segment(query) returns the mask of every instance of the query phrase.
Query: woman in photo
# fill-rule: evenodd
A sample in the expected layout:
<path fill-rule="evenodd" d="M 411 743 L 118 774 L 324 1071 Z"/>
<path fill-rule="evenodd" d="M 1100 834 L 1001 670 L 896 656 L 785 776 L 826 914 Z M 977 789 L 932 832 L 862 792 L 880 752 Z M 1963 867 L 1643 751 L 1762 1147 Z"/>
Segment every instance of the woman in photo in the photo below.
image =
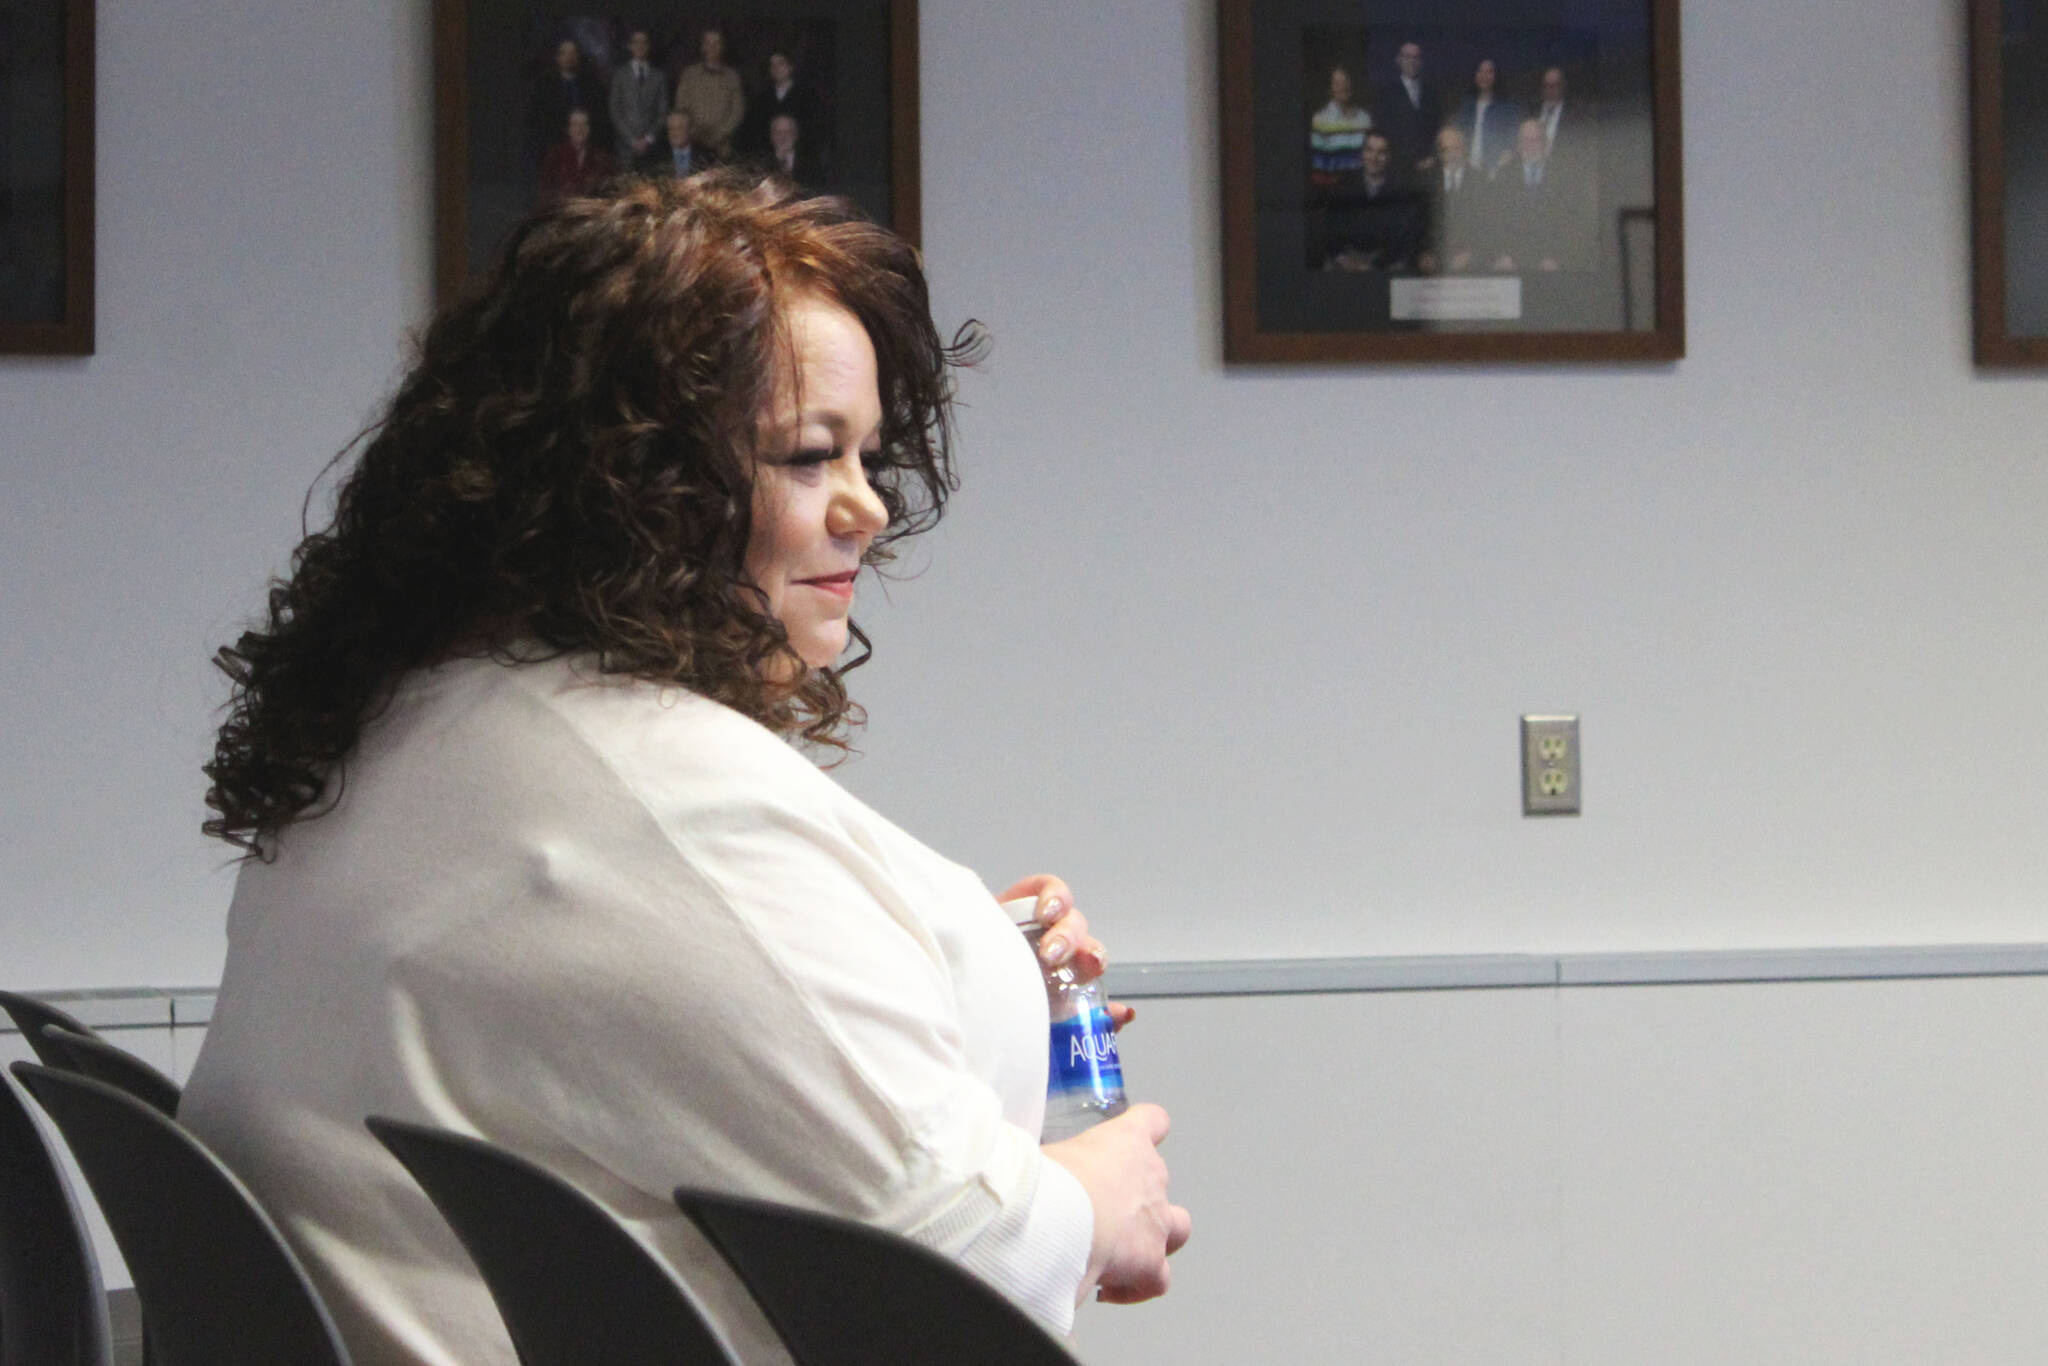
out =
<path fill-rule="evenodd" d="M 609 152 L 593 144 L 591 115 L 581 108 L 569 111 L 564 138 L 548 150 L 539 165 L 536 202 L 543 207 L 555 204 L 571 197 L 588 194 L 618 170 L 617 164 Z"/>
<path fill-rule="evenodd" d="M 1465 139 L 1469 166 L 1488 177 L 1515 157 L 1517 133 L 1522 117 L 1520 106 L 1498 96 L 1498 64 L 1492 57 L 1480 59 L 1475 66 L 1470 88 L 1453 122 Z"/>

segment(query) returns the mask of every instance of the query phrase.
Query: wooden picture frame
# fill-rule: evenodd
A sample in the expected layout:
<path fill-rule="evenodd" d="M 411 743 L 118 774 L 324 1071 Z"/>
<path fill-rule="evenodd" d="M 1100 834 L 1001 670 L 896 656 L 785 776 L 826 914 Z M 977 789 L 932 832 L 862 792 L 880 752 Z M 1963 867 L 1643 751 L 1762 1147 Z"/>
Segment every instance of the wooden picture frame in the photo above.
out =
<path fill-rule="evenodd" d="M 716 0 L 712 3 L 610 0 L 433 0 L 436 297 L 444 303 L 542 198 L 565 184 L 547 115 L 584 94 L 596 126 L 589 140 L 616 165 L 631 148 L 610 126 L 610 77 L 629 66 L 634 31 L 650 35 L 649 65 L 672 97 L 692 69 L 702 65 L 706 29 L 721 32 L 721 66 L 738 74 L 747 135 L 720 129 L 717 149 L 688 140 L 704 156 L 767 166 L 781 135 L 806 187 L 844 195 L 915 244 L 921 236 L 917 0 Z M 790 88 L 804 94 L 803 114 L 760 121 L 771 101 L 768 63 L 777 51 L 794 67 Z M 653 173 L 661 173 L 659 146 L 633 154 Z M 558 57 L 564 44 L 577 48 L 575 70 L 565 72 Z M 805 148 L 806 122 L 823 127 L 818 146 Z"/>
<path fill-rule="evenodd" d="M 1981 366 L 2048 367 L 2048 217 L 2048 177 L 2026 159 L 2048 154 L 2048 19 L 2048 6 L 2032 0 L 1969 0 L 1974 360 Z M 2017 224 L 2028 224 L 2033 231 L 2013 231 Z"/>
<path fill-rule="evenodd" d="M 0 11 L 0 167 L 0 355 L 89 355 L 94 352 L 95 0 L 29 0 Z"/>
<path fill-rule="evenodd" d="M 1485 8 L 1485 22 L 1446 20 L 1440 0 L 1387 0 L 1363 12 L 1353 0 L 1218 0 L 1225 361 L 1233 363 L 1369 362 L 1672 361 L 1685 355 L 1679 0 L 1596 7 L 1555 0 L 1511 0 Z M 1525 153 L 1522 132 L 1537 123 Z"/>

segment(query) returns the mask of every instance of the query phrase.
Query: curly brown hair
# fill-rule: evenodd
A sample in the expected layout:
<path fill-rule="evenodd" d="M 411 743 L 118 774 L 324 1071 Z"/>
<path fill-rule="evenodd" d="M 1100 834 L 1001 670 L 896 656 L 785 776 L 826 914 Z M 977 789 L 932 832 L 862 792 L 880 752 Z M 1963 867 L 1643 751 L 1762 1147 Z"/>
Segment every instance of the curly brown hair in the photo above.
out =
<path fill-rule="evenodd" d="M 682 685 L 781 731 L 839 751 L 861 718 L 840 677 L 870 655 L 868 637 L 854 626 L 857 655 L 832 669 L 806 670 L 742 567 L 751 528 L 753 464 L 778 377 L 791 362 L 784 308 L 799 293 L 827 297 L 858 317 L 874 344 L 883 417 L 881 453 L 867 463 L 888 519 L 866 562 L 886 563 L 893 542 L 935 524 L 951 489 L 951 367 L 973 362 L 983 339 L 973 323 L 944 343 L 931 322 L 928 291 L 916 250 L 839 199 L 800 196 L 783 182 L 716 170 L 681 182 L 632 181 L 543 212 L 518 229 L 491 270 L 434 320 L 385 415 L 335 460 L 361 445 L 361 455 L 339 487 L 331 525 L 303 537 L 287 577 L 271 582 L 265 620 L 214 657 L 234 686 L 208 774 L 206 831 L 265 859 L 284 825 L 320 814 L 340 798 L 346 757 L 405 672 L 456 655 L 516 658 L 589 652 L 601 672 Z"/>

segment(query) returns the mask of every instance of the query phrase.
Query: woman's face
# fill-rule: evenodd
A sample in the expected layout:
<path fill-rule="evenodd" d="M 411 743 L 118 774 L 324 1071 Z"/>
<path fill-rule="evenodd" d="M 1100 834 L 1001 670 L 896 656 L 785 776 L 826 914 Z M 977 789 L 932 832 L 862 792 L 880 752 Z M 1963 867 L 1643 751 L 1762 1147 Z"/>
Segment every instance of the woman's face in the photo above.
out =
<path fill-rule="evenodd" d="M 752 535 L 745 556 L 746 578 L 766 595 L 769 611 L 784 627 L 794 651 L 811 669 L 831 666 L 846 649 L 856 573 L 871 542 L 887 525 L 887 511 L 869 484 L 863 458 L 879 450 L 882 415 L 874 347 L 860 322 L 840 305 L 812 295 L 800 295 L 785 310 L 795 359 L 795 383 L 782 383 L 754 478 Z"/>
<path fill-rule="evenodd" d="M 1474 80 L 1475 88 L 1480 92 L 1489 94 L 1494 90 L 1497 78 L 1496 65 L 1492 59 L 1481 60 L 1475 71 Z"/>

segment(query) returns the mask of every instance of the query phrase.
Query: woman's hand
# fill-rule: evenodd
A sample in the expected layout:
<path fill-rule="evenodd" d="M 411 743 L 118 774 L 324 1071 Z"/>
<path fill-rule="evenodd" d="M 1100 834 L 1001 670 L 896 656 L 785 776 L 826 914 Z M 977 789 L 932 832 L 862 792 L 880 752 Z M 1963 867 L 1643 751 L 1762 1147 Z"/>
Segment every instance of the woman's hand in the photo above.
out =
<path fill-rule="evenodd" d="M 1107 954 L 1101 942 L 1089 935 L 1087 918 L 1074 907 L 1072 894 L 1064 880 L 1054 875 L 1040 874 L 1021 879 L 996 899 L 1005 903 L 1030 896 L 1037 900 L 1035 920 L 1046 928 L 1039 942 L 1039 958 L 1046 972 L 1067 965 L 1079 980 L 1088 981 L 1100 977 L 1106 968 Z M 1119 1030 L 1135 1016 L 1134 1008 L 1119 1001 L 1107 1004 L 1113 1027 Z"/>
<path fill-rule="evenodd" d="M 1095 1219 L 1087 1283 L 1097 1285 L 1097 1298 L 1110 1303 L 1136 1303 L 1164 1294 L 1171 1283 L 1167 1258 L 1187 1242 L 1192 1228 L 1188 1211 L 1168 1200 L 1169 1173 L 1156 1148 L 1171 1127 L 1166 1110 L 1150 1103 L 1133 1105 L 1129 1110 L 1072 1138 L 1043 1146 L 1041 1151 L 1070 1171 L 1084 1186 L 1093 1207 Z"/>

